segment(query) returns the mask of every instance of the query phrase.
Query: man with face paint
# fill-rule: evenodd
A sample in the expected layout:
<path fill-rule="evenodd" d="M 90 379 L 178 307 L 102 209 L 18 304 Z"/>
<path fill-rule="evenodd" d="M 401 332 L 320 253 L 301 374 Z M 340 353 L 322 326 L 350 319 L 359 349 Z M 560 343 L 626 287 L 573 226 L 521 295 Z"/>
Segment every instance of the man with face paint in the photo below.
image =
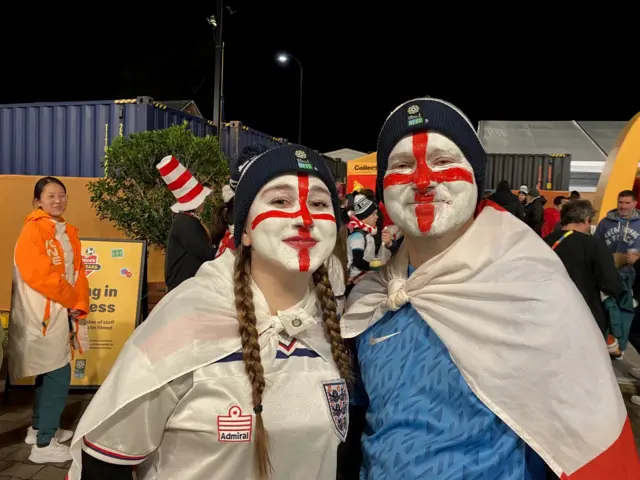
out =
<path fill-rule="evenodd" d="M 377 193 L 392 220 L 405 235 L 401 248 L 380 273 L 369 274 L 352 290 L 342 322 L 343 337 L 355 339 L 359 372 L 351 404 L 367 411 L 363 437 L 354 429 L 349 440 L 361 440 L 360 479 L 432 479 L 543 480 L 546 476 L 543 460 L 563 480 L 640 479 L 640 465 L 625 408 L 600 333 L 589 310 L 553 251 L 525 224 L 491 201 L 479 202 L 487 156 L 469 120 L 454 106 L 439 99 L 419 98 L 401 105 L 388 117 L 379 135 Z M 349 452 L 341 480 L 347 477 L 349 459 L 358 455 Z M 352 426 L 362 424 L 352 416 Z"/>

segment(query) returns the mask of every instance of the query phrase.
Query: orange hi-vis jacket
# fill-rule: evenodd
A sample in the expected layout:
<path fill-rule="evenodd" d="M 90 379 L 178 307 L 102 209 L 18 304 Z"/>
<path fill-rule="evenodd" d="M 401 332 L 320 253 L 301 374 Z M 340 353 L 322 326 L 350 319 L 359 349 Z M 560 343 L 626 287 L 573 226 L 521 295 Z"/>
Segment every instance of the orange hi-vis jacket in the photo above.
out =
<path fill-rule="evenodd" d="M 55 221 L 41 210 L 36 210 L 27 216 L 15 248 L 12 299 L 9 326 L 9 372 L 12 383 L 22 378 L 47 373 L 62 367 L 70 362 L 72 349 L 82 352 L 88 348 L 88 334 L 85 317 L 89 310 L 89 287 L 82 258 L 81 245 L 76 228 L 68 224 L 65 229 L 74 253 L 74 279 L 67 279 L 65 275 L 64 247 L 56 238 Z M 71 309 L 85 312 L 70 324 L 69 313 Z"/>

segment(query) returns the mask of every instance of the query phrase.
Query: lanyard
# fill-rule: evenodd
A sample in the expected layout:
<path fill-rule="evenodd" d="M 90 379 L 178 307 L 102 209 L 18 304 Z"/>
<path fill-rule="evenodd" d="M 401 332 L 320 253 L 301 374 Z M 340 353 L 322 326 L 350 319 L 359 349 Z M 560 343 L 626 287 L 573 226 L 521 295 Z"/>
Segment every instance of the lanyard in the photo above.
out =
<path fill-rule="evenodd" d="M 563 241 L 572 234 L 575 232 L 573 230 L 569 230 L 553 244 L 551 248 L 554 250 L 556 250 L 560 243 Z"/>

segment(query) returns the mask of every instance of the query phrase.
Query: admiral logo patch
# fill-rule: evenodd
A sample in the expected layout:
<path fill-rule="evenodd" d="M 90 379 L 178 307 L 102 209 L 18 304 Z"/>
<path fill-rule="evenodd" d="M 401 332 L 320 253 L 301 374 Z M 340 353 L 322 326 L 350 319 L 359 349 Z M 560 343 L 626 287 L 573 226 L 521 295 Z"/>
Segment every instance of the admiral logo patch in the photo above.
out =
<path fill-rule="evenodd" d="M 231 407 L 227 415 L 218 415 L 217 420 L 218 438 L 220 442 L 235 443 L 246 443 L 251 442 L 253 422 L 253 415 L 243 415 L 241 407 L 236 405 Z"/>

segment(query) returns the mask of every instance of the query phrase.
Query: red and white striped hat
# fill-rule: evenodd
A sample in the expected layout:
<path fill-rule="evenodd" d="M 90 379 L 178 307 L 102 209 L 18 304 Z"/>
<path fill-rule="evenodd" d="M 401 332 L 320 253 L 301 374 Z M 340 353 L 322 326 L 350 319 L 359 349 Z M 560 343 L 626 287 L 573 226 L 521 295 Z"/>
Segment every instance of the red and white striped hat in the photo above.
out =
<path fill-rule="evenodd" d="M 163 158 L 156 166 L 163 179 L 178 201 L 170 209 L 175 213 L 194 210 L 200 206 L 212 191 L 208 188 L 201 185 L 193 176 L 175 157 L 170 155 Z"/>

